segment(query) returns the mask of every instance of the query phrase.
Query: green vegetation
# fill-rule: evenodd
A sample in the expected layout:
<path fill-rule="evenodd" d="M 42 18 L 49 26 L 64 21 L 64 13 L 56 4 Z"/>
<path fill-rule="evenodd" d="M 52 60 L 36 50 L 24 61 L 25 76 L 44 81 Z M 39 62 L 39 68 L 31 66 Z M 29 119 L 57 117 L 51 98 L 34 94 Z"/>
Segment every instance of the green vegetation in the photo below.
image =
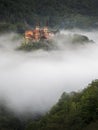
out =
<path fill-rule="evenodd" d="M 80 92 L 72 92 L 68 94 L 69 93 L 64 92 L 56 105 L 54 105 L 50 111 L 44 116 L 39 118 L 40 119 L 36 118 L 35 120 L 30 118 L 31 119 L 26 121 L 26 119 L 20 121 L 14 114 L 3 105 L 0 106 L 0 129 L 3 130 L 97 130 L 98 128 L 98 80 L 96 80 L 89 84 L 87 88 Z"/>
<path fill-rule="evenodd" d="M 97 130 L 98 128 L 98 120 L 90 124 L 85 128 L 82 130 Z"/>
<path fill-rule="evenodd" d="M 45 25 L 46 21 L 50 22 L 49 23 L 49 26 L 54 27 L 67 28 L 80 27 L 86 29 L 84 28 L 93 27 L 98 27 L 98 22 L 97 24 L 98 16 L 97 14 L 98 10 L 98 1 L 96 0 L 41 0 L 13 0 L 1 0 L 0 3 L 0 28 L 4 26 L 5 29 L 4 22 L 5 23 L 7 27 L 6 29 L 8 29 L 8 24 L 10 24 L 9 28 L 21 32 L 25 29 L 30 27 L 29 25 L 33 26 L 34 25 L 40 21 L 41 26 Z"/>
<path fill-rule="evenodd" d="M 21 46 L 17 48 L 17 50 L 21 50 L 28 51 L 41 49 L 46 50 L 53 50 L 54 48 L 54 44 L 53 46 L 52 41 L 41 41 L 37 42 L 29 42 L 26 44 L 27 43 L 22 43 L 22 45 Z"/>
<path fill-rule="evenodd" d="M 5 103 L 2 104 L 1 102 L 0 107 L 0 130 L 23 130 L 23 125 L 21 121 L 16 117 L 18 116 L 14 116 L 16 115 L 8 109 L 4 104 Z"/>
<path fill-rule="evenodd" d="M 77 44 L 82 43 L 80 44 L 89 43 L 94 43 L 94 41 L 89 39 L 87 36 L 78 34 L 74 34 L 72 37 L 71 41 L 73 42 L 71 43 L 79 43 Z"/>
<path fill-rule="evenodd" d="M 89 43 L 94 43 L 94 41 L 89 39 L 87 36 L 79 34 L 75 34 L 71 35 L 67 34 L 68 35 L 59 34 L 59 33 L 54 36 L 54 39 L 49 40 L 41 39 L 41 40 L 37 42 L 33 42 L 31 38 L 31 41 L 29 41 L 25 39 L 23 39 L 23 41 L 19 47 L 15 49 L 18 50 L 29 51 L 41 49 L 49 51 L 47 50 L 51 51 L 52 50 L 56 50 L 60 49 L 59 45 L 57 43 L 57 39 L 61 39 L 61 40 L 63 39 L 64 40 L 68 39 L 68 42 L 74 45 L 74 47 L 78 45 L 83 45 Z M 66 47 L 66 42 L 65 45 Z"/>
<path fill-rule="evenodd" d="M 41 120 L 37 122 L 33 122 L 29 123 L 29 124 L 26 130 L 33 130 L 34 128 L 34 127 L 38 130 L 82 130 L 88 126 L 88 129 L 90 124 L 92 125 L 92 123 L 96 124 L 96 122 L 98 119 L 98 80 L 96 80 L 89 84 L 88 87 L 81 92 L 75 93 L 77 92 L 73 92 L 69 94 L 68 94 L 64 92 L 61 97 L 58 103 L 51 109 L 49 113 L 46 114 Z M 95 126 L 96 130 L 98 129 L 98 125 Z"/>

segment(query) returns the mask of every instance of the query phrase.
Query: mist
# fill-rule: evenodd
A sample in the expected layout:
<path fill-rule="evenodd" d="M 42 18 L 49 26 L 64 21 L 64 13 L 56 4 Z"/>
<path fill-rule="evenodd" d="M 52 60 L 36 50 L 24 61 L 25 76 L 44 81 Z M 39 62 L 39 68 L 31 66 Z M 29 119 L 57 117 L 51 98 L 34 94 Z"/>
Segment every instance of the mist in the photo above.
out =
<path fill-rule="evenodd" d="M 58 48 L 57 50 L 47 51 L 41 49 L 39 50 L 28 52 L 20 51 L 16 51 L 18 50 L 14 49 L 21 45 L 21 37 L 20 39 L 14 38 L 18 36 L 19 35 L 14 33 L 6 34 L 0 36 L 0 98 L 6 100 L 6 103 L 7 107 L 16 112 L 22 113 L 23 112 L 34 112 L 32 113 L 41 112 L 45 112 L 49 110 L 58 100 L 63 92 L 80 91 L 84 88 L 93 80 L 98 78 L 98 38 L 97 40 L 98 35 L 98 31 L 93 31 L 89 32 L 73 29 L 75 30 L 62 30 L 60 33 L 64 35 L 68 34 L 68 37 L 61 39 L 57 38 L 55 39 L 57 43 Z M 85 35 L 90 39 L 94 41 L 94 43 L 89 43 L 81 45 L 76 45 L 78 44 L 72 45 L 70 42 L 71 35 L 77 33 Z"/>

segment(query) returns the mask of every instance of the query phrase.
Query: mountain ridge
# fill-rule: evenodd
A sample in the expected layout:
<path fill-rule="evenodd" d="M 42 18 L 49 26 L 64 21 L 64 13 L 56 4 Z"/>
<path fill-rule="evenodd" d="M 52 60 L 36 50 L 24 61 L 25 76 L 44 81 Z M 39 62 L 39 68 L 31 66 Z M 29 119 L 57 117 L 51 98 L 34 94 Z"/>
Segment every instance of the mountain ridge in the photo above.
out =
<path fill-rule="evenodd" d="M 4 21 L 14 23 L 24 21 L 31 21 L 38 20 L 38 17 L 45 17 L 45 19 L 47 19 L 51 21 L 51 19 L 56 19 L 54 18 L 58 17 L 62 18 L 67 17 L 72 14 L 77 15 L 77 14 L 84 15 L 85 17 L 89 16 L 92 17 L 97 17 L 98 8 L 98 1 L 96 0 L 77 0 L 59 0 L 61 1 L 55 0 L 42 0 L 44 1 L 36 0 L 37 1 L 31 0 L 20 0 L 22 1 L 17 0 L 13 1 L 13 0 L 6 1 L 8 0 L 1 0 L 0 5 L 0 17 L 1 21 Z"/>

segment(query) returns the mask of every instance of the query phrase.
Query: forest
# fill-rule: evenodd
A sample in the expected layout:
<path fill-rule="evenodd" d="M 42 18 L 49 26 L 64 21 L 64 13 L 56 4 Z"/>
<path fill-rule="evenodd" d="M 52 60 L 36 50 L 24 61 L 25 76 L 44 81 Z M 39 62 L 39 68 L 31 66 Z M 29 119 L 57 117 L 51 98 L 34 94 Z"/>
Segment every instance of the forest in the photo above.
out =
<path fill-rule="evenodd" d="M 78 27 L 80 29 L 84 29 L 87 31 L 90 29 L 98 29 L 98 0 L 0 0 L 0 33 L 1 35 L 3 31 L 7 33 L 7 31 L 16 32 L 23 34 L 26 29 L 30 29 L 34 27 L 35 27 L 36 24 L 40 23 L 40 26 L 45 26 L 47 21 L 48 21 L 48 25 L 49 27 L 57 30 L 64 29 L 72 29 L 76 28 L 78 31 Z M 4 100 L 0 99 L 0 130 L 98 130 L 98 79 L 97 79 L 95 80 L 94 80 L 85 87 L 85 89 L 78 91 L 77 92 L 73 91 L 69 93 L 67 92 L 63 92 L 57 103 L 56 102 L 49 111 L 39 114 L 41 113 L 26 113 L 23 115 L 18 114 L 8 107 L 8 102 Z M 10 70 L 8 71 L 10 65 L 10 67 L 14 64 L 11 60 L 11 65 L 9 61 L 10 58 L 8 57 L 10 53 L 6 56 L 6 51 L 2 51 L 4 55 L 7 57 L 4 59 L 2 57 L 1 63 L 4 60 L 4 64 L 6 67 L 5 71 L 7 72 L 2 77 L 6 77 L 9 76 L 10 78 Z M 3 35 L 4 40 L 0 42 L 5 44 L 9 37 L 6 41 L 5 35 Z M 15 54 L 15 60 L 14 60 L 16 64 L 15 68 L 17 64 L 17 59 L 19 60 L 20 55 L 18 58 Z M 10 85 L 13 85 L 10 87 L 13 87 L 18 80 L 13 80 L 13 78 L 12 77 L 11 81 L 16 82 Z M 10 81 L 4 79 L 5 84 Z M 5 87 L 1 83 L 1 88 Z M 2 46 L 0 46 L 2 50 L 3 46 L 3 44 L 1 44 Z M 8 58 L 8 63 L 8 67 L 6 60 Z M 28 77 L 28 70 L 27 70 L 26 73 Z M 24 71 L 20 71 L 24 74 L 25 75 Z M 88 66 L 88 70 L 87 72 L 90 70 Z M 96 31 L 95 30 L 95 34 L 97 35 Z M 97 59 L 94 56 L 95 60 L 93 62 Z M 15 76 L 19 78 L 19 77 L 15 75 L 12 76 Z M 3 70 L 2 72 L 1 70 L 1 76 L 2 74 Z M 92 72 L 91 70 L 88 74 Z M 77 80 L 78 82 L 78 76 L 77 78 L 76 76 Z M 24 61 L 24 58 L 21 60 Z M 79 64 L 80 66 L 79 67 L 83 66 Z M 92 66 L 91 68 L 93 68 L 93 63 Z M 22 81 L 20 77 L 19 81 L 21 80 Z M 34 69 L 36 70 L 36 66 Z M 30 69 L 33 68 L 32 66 Z M 15 70 L 17 71 L 16 67 Z M 92 49 L 91 52 L 92 54 Z M 87 51 L 86 54 L 88 53 Z M 45 54 L 47 53 L 42 53 Z M 3 63 L 2 66 L 3 68 Z M 79 70 L 74 70 L 77 71 Z M 20 73 L 19 76 L 21 75 Z M 73 88 L 75 87 L 74 85 Z"/>
<path fill-rule="evenodd" d="M 86 88 L 79 92 L 74 92 L 68 93 L 64 92 L 61 96 L 58 102 L 52 107 L 50 111 L 49 111 L 43 115 L 36 115 L 36 117 L 32 117 L 24 118 L 22 117 L 20 118 L 8 109 L 7 109 L 6 105 L 2 102 L 0 106 L 0 129 L 3 130 L 93 130 L 97 130 L 98 126 L 98 80 L 95 80 L 86 87 Z"/>
<path fill-rule="evenodd" d="M 88 27 L 97 27 L 98 11 L 98 1 L 96 0 L 42 0 L 44 1 L 36 0 L 14 0 L 16 1 L 10 0 L 1 0 L 0 3 L 0 30 L 9 29 L 13 30 L 17 28 L 20 29 L 24 29 L 27 27 L 28 29 L 28 24 L 34 26 L 40 21 L 41 26 L 45 25 L 46 21 L 48 21 L 49 25 L 49 26 L 53 27 L 64 28 L 69 28 L 78 27 L 86 29 L 84 28 Z"/>

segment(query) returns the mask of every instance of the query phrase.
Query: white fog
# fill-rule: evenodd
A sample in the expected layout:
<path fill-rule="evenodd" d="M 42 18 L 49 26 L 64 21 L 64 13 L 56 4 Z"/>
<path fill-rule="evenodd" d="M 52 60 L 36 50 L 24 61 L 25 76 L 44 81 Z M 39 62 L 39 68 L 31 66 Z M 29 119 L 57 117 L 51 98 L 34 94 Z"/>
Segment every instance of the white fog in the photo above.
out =
<path fill-rule="evenodd" d="M 60 32 L 63 34 L 70 34 L 77 33 L 85 35 L 90 39 L 94 41 L 96 43 L 88 43 L 84 45 L 80 45 L 80 46 L 75 45 L 75 47 L 69 43 L 69 39 L 55 39 L 57 40 L 57 44 L 59 44 L 60 49 L 56 50 L 49 51 L 39 50 L 29 52 L 19 51 L 15 50 L 15 48 L 21 44 L 21 40 L 13 40 L 13 39 L 17 34 L 12 33 L 10 34 L 5 34 L 0 36 L 0 94 L 1 98 L 4 98 L 7 102 L 7 106 L 13 110 L 20 112 L 26 111 L 41 112 L 49 110 L 58 100 L 63 92 L 80 91 L 84 88 L 93 80 L 98 78 L 98 41 L 97 36 L 98 38 L 98 33 L 97 31 L 85 32 L 78 30 L 64 31 L 64 30 Z"/>

